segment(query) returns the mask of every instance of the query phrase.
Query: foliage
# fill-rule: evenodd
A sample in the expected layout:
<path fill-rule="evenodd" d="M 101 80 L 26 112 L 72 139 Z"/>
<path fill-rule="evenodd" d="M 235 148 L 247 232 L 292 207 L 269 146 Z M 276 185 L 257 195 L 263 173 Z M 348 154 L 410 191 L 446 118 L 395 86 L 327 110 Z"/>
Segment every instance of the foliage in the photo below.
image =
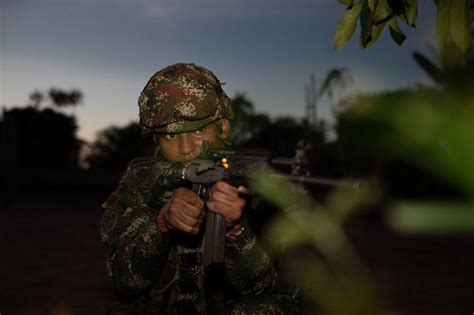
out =
<path fill-rule="evenodd" d="M 359 44 L 360 48 L 367 48 L 376 42 L 386 25 L 388 25 L 389 31 L 392 38 L 397 44 L 401 45 L 404 41 L 406 37 L 399 25 L 400 20 L 409 26 L 414 27 L 418 13 L 418 0 L 339 0 L 340 3 L 346 5 L 346 9 L 339 19 L 334 37 L 334 49 L 337 49 L 345 45 L 350 39 L 354 32 L 358 20 L 360 24 L 360 31 Z M 471 48 L 471 43 L 470 26 L 473 20 L 474 14 L 474 0 L 435 0 L 434 3 L 437 7 L 436 26 L 436 36 L 438 44 L 442 54 L 444 54 L 447 46 L 454 46 L 459 52 L 459 58 L 468 53 Z"/>
<path fill-rule="evenodd" d="M 50 106 L 57 107 L 57 108 L 72 107 L 76 106 L 82 103 L 83 97 L 83 93 L 78 89 L 72 89 L 68 91 L 66 90 L 53 87 L 48 90 L 47 93 L 36 90 L 30 93 L 29 97 L 32 106 L 36 108 L 40 107 L 44 100 L 49 99 L 50 103 Z"/>
<path fill-rule="evenodd" d="M 5 110 L 2 120 L 0 120 L 0 138 L 2 139 L 1 160 L 11 167 L 54 169 L 76 168 L 78 165 L 78 154 L 81 143 L 76 136 L 77 126 L 75 117 L 66 115 L 55 111 L 51 109 L 45 109 L 41 110 L 31 107 L 24 108 L 14 108 L 9 110 Z"/>
<path fill-rule="evenodd" d="M 124 170 L 129 162 L 134 158 L 140 156 L 151 156 L 156 146 L 150 138 L 144 138 L 141 133 L 141 129 L 137 123 L 131 123 L 123 127 L 111 126 L 99 132 L 96 139 L 88 148 L 88 153 L 85 159 L 86 165 L 91 169 L 95 169 Z"/>
<path fill-rule="evenodd" d="M 321 84 L 319 90 L 319 97 L 325 94 L 330 98 L 332 98 L 334 93 L 337 88 L 341 91 L 344 90 L 354 81 L 347 67 L 343 67 L 341 68 L 334 68 L 329 70 Z"/>
<path fill-rule="evenodd" d="M 245 94 L 239 93 L 232 99 L 232 107 L 234 111 L 235 117 L 231 124 L 231 133 L 229 137 L 232 144 L 239 145 L 250 139 L 263 128 L 269 124 L 270 124 L 270 118 L 268 115 L 260 113 L 256 113 L 254 104 L 247 98 Z"/>
<path fill-rule="evenodd" d="M 33 91 L 35 92 L 30 93 L 30 94 L 29 98 L 32 103 L 32 106 L 36 108 L 39 108 L 40 105 L 43 101 L 45 97 L 43 93 L 38 90 Z"/>
<path fill-rule="evenodd" d="M 473 92 L 471 88 L 474 81 L 474 51 L 473 51 L 459 62 L 458 51 L 454 45 L 448 45 L 445 50 L 444 54 L 439 53 L 435 54 L 434 58 L 430 58 L 418 52 L 414 52 L 414 58 L 418 64 L 432 80 L 435 83 L 446 92 L 458 95 L 461 94 L 472 94 Z"/>
<path fill-rule="evenodd" d="M 65 91 L 61 89 L 53 88 L 52 88 L 48 91 L 48 95 L 52 102 L 56 107 L 66 107 L 71 106 L 73 107 L 81 103 L 83 95 L 81 91 L 77 89 L 73 89 L 69 91 Z"/>
<path fill-rule="evenodd" d="M 474 143 L 470 135 L 474 134 L 474 98 L 468 93 L 455 93 L 433 88 L 418 88 L 381 93 L 374 95 L 361 95 L 345 100 L 338 115 L 338 142 L 354 151 L 350 160 L 355 161 L 363 167 L 374 167 L 369 170 L 359 170 L 360 174 L 384 176 L 380 171 L 380 161 L 391 167 L 395 164 L 397 173 L 402 171 L 408 172 L 408 180 L 400 184 L 411 190 L 417 189 L 419 184 L 429 191 L 425 197 L 415 192 L 410 199 L 389 200 L 388 215 L 383 218 L 397 231 L 415 233 L 472 233 L 474 229 Z M 303 288 L 310 299 L 318 302 L 320 314 L 396 314 L 384 305 L 381 294 L 345 232 L 344 226 L 354 212 L 375 205 L 379 208 L 387 191 L 382 196 L 380 183 L 365 182 L 358 190 L 344 189 L 333 190 L 325 199 L 312 200 L 307 192 L 287 182 L 277 179 L 269 173 L 264 177 L 253 182 L 253 189 L 284 211 L 273 220 L 267 230 L 267 237 L 273 241 L 282 239 L 289 248 L 304 244 L 312 246 L 319 255 L 299 255 L 297 259 L 292 259 L 291 280 Z M 440 182 L 446 183 L 455 194 L 432 189 Z"/>
<path fill-rule="evenodd" d="M 314 200 L 301 188 L 274 176 L 274 171 L 269 170 L 267 174 L 252 182 L 253 189 L 284 212 L 273 219 L 266 233 L 266 238 L 272 240 L 269 245 L 278 246 L 283 243 L 290 249 L 302 244 L 311 244 L 321 255 L 298 255 L 298 259 L 292 259 L 291 263 L 290 276 L 295 284 L 303 288 L 306 295 L 311 299 L 318 302 L 320 310 L 317 314 L 382 314 L 387 311 L 381 301 L 381 297 L 377 292 L 369 272 L 346 235 L 343 226 L 348 216 L 358 207 L 362 207 L 372 203 L 377 197 L 373 190 L 366 184 L 356 191 L 351 188 L 345 188 L 333 191 L 326 200 L 324 205 Z"/>
<path fill-rule="evenodd" d="M 284 116 L 273 119 L 268 123 L 260 128 L 252 137 L 240 144 L 243 147 L 258 148 L 271 150 L 280 155 L 285 156 L 293 156 L 296 148 L 296 144 L 299 140 L 311 138 L 315 145 L 324 143 L 324 135 L 321 133 L 310 129 L 306 121 L 299 121 L 292 117 L 286 117 Z"/>
<path fill-rule="evenodd" d="M 472 139 L 467 135 L 474 134 L 472 123 L 474 116 L 474 99 L 471 94 L 461 93 L 457 94 L 433 89 L 413 89 L 375 95 L 358 97 L 348 104 L 341 121 L 352 122 L 352 128 L 358 128 L 363 131 L 356 132 L 355 137 L 372 132 L 371 141 L 366 143 L 360 151 L 370 152 L 380 158 L 410 163 L 428 174 L 434 175 L 426 177 L 435 182 L 445 182 L 449 188 L 437 191 L 433 183 L 427 182 L 419 182 L 431 189 L 430 202 L 420 202 L 419 199 L 424 196 L 419 194 L 411 197 L 419 200 L 413 203 L 404 201 L 393 205 L 394 213 L 389 219 L 397 228 L 402 229 L 418 226 L 419 230 L 435 231 L 434 226 L 438 227 L 439 232 L 453 231 L 460 218 L 452 215 L 457 214 L 464 218 L 464 224 L 471 222 L 469 212 L 457 211 L 456 209 L 470 209 L 474 193 L 474 153 Z M 418 171 L 409 175 L 407 181 L 419 180 L 422 176 Z M 443 212 L 439 209 L 449 209 L 446 204 L 450 204 L 452 211 L 444 211 L 446 217 L 442 220 L 434 218 L 440 218 Z M 444 198 L 444 202 L 438 206 L 434 206 L 439 198 Z"/>

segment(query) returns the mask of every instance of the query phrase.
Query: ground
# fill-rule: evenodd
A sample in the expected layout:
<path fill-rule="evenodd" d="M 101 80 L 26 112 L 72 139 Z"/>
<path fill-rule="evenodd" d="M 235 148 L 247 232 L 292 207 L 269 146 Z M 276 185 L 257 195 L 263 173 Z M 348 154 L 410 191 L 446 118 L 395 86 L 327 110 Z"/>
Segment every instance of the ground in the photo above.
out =
<path fill-rule="evenodd" d="M 104 266 L 104 252 L 100 240 L 99 227 L 101 211 L 99 203 L 94 200 L 88 200 L 79 196 L 56 196 L 56 198 L 37 196 L 26 196 L 20 200 L 15 201 L 0 212 L 0 247 L 2 251 L 1 260 L 0 313 L 4 315 L 17 314 L 21 315 L 46 314 L 62 315 L 75 314 L 104 314 L 105 305 L 113 299 L 111 286 L 107 278 Z"/>

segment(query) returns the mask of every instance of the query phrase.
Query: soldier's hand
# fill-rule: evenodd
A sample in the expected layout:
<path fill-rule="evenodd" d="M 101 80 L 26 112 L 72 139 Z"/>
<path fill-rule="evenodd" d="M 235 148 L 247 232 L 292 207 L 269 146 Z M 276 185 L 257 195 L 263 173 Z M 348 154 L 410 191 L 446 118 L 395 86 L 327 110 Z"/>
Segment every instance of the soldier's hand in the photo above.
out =
<path fill-rule="evenodd" d="M 237 187 L 237 188 L 222 181 L 219 181 L 215 183 L 210 192 L 209 201 L 208 199 L 207 205 L 208 209 L 215 212 L 221 214 L 225 218 L 227 222 L 228 228 L 234 228 L 239 225 L 242 217 L 244 208 L 246 203 L 245 199 L 239 197 L 238 193 L 243 193 L 247 190 L 242 186 Z"/>
<path fill-rule="evenodd" d="M 199 233 L 199 228 L 202 222 L 204 215 L 204 203 L 196 193 L 187 188 L 182 187 L 177 189 L 167 204 L 161 210 L 157 218 L 157 223 L 161 230 L 174 229 L 180 230 L 186 233 L 195 234 Z"/>

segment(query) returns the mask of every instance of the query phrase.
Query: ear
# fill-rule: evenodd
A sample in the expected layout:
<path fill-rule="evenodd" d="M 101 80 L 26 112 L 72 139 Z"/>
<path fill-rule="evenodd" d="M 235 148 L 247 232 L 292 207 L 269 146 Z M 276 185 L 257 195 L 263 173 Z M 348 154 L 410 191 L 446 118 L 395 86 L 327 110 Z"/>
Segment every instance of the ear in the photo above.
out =
<path fill-rule="evenodd" d="M 225 138 L 229 137 L 230 129 L 231 128 L 229 120 L 226 118 L 222 118 L 220 121 L 222 128 L 221 132 L 220 132 L 222 137 Z"/>

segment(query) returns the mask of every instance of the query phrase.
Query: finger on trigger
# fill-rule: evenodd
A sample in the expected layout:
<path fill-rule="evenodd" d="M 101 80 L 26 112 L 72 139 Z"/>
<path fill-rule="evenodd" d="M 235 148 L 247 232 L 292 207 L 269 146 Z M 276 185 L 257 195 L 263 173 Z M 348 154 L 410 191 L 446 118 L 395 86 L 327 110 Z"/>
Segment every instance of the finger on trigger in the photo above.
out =
<path fill-rule="evenodd" d="M 223 181 L 219 181 L 217 182 L 216 182 L 213 188 L 214 188 L 218 191 L 225 192 L 223 193 L 233 194 L 237 193 L 237 188 Z"/>

